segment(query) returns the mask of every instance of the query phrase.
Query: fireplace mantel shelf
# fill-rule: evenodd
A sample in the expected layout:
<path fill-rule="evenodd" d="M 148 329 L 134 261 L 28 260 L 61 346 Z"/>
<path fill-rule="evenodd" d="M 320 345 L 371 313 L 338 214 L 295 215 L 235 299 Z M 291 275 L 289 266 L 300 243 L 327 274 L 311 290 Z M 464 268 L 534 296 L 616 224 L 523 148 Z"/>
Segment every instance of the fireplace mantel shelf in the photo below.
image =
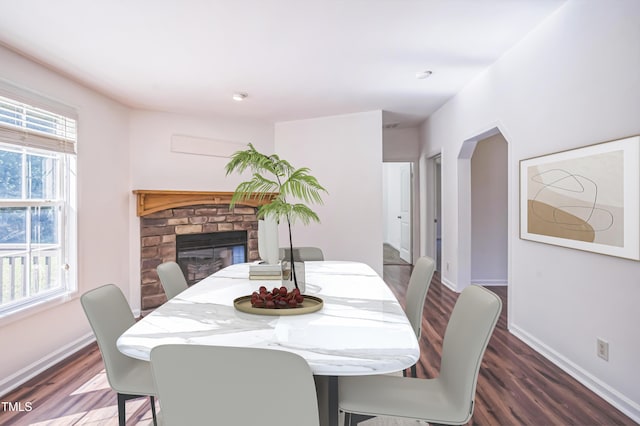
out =
<path fill-rule="evenodd" d="M 144 216 L 167 209 L 194 205 L 217 204 L 229 204 L 234 192 L 187 191 L 171 190 L 132 190 L 137 198 L 137 216 Z M 257 195 L 250 199 L 237 204 L 247 206 L 256 207 L 270 202 L 276 194 L 271 194 L 261 199 Z"/>

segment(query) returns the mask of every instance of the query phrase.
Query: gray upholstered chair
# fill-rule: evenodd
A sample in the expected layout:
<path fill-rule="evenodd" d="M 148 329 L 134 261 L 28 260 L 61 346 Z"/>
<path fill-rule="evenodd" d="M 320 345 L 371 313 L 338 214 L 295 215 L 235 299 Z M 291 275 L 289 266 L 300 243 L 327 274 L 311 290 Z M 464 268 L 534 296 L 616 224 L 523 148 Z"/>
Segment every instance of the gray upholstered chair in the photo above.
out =
<path fill-rule="evenodd" d="M 294 247 L 293 249 L 294 261 L 323 261 L 324 257 L 323 253 L 321 249 L 316 247 Z M 290 260 L 290 256 L 291 250 L 287 247 L 281 247 L 279 250 L 279 259 L 284 260 Z"/>
<path fill-rule="evenodd" d="M 95 335 L 103 360 L 108 381 L 111 387 L 117 394 L 119 425 L 124 426 L 126 422 L 125 407 L 125 402 L 130 399 L 149 396 L 150 398 L 154 425 L 157 424 L 155 405 L 155 399 L 156 391 L 149 363 L 126 356 L 117 349 L 116 342 L 119 336 L 135 323 L 135 318 L 121 290 L 113 284 L 108 284 L 87 292 L 81 296 L 81 303 Z"/>
<path fill-rule="evenodd" d="M 435 267 L 435 263 L 433 259 L 425 256 L 418 259 L 415 265 L 411 275 L 406 294 L 405 311 L 408 318 L 415 332 L 417 338 L 420 339 L 421 333 L 421 327 L 425 300 L 433 275 Z M 414 364 L 411 368 L 411 373 L 412 377 L 417 377 L 416 367 Z"/>
<path fill-rule="evenodd" d="M 161 345 L 151 350 L 151 364 L 158 392 L 163 422 L 168 426 L 235 425 L 286 426 L 319 426 L 319 415 L 315 384 L 311 370 L 303 358 L 290 352 L 269 349 L 190 345 Z"/>
<path fill-rule="evenodd" d="M 340 410 L 345 412 L 345 426 L 355 424 L 365 418 L 380 416 L 390 416 L 421 420 L 431 423 L 457 425 L 465 424 L 472 418 L 477 381 L 482 358 L 501 312 L 502 303 L 499 297 L 487 289 L 473 285 L 462 291 L 455 305 L 445 332 L 443 344 L 440 373 L 438 377 L 433 379 L 421 379 L 386 375 L 368 376 L 338 377 L 339 389 L 338 395 Z"/>
<path fill-rule="evenodd" d="M 180 267 L 176 262 L 170 261 L 158 265 L 157 272 L 168 301 L 181 292 L 188 288 L 188 284 Z"/>

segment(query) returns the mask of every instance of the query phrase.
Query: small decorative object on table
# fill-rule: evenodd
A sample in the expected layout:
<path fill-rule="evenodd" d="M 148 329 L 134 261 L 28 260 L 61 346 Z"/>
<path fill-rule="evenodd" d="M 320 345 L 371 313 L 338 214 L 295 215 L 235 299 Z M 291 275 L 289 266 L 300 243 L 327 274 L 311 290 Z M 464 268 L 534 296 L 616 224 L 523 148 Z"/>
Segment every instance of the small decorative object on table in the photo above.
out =
<path fill-rule="evenodd" d="M 282 277 L 282 269 L 281 264 L 277 263 L 275 264 L 251 264 L 249 267 L 249 279 L 254 280 L 280 280 Z"/>
<path fill-rule="evenodd" d="M 278 288 L 274 288 L 270 293 L 265 286 L 261 286 L 258 291 L 260 292 L 254 291 L 251 296 L 251 303 L 253 307 L 278 309 L 283 308 L 295 308 L 304 301 L 304 297 L 298 289 L 294 289 L 289 292 L 285 286 Z"/>
<path fill-rule="evenodd" d="M 305 267 L 305 262 L 295 261 L 293 267 L 289 259 L 283 259 L 281 262 L 281 271 L 282 285 L 289 289 L 298 288 L 303 294 L 306 290 Z M 295 270 L 295 277 L 298 281 L 294 280 L 294 276 L 291 271 Z"/>
<path fill-rule="evenodd" d="M 302 295 L 299 289 L 295 288 L 289 292 L 285 286 L 268 291 L 265 286 L 260 286 L 259 290 L 253 292 L 251 296 L 244 296 L 234 300 L 234 304 L 235 308 L 243 312 L 266 315 L 293 315 L 314 312 L 322 308 L 323 303 L 322 299 L 314 296 Z"/>

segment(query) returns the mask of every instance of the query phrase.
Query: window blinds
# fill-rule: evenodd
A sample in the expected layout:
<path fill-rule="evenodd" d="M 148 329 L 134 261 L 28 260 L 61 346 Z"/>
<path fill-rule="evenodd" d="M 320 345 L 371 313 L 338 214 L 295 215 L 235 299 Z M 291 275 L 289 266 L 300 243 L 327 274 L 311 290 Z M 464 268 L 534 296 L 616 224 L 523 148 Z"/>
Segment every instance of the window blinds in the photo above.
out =
<path fill-rule="evenodd" d="M 36 107 L 20 101 L 0 96 L 0 142 L 13 144 L 52 151 L 76 154 L 76 144 L 77 138 L 76 119 Z"/>

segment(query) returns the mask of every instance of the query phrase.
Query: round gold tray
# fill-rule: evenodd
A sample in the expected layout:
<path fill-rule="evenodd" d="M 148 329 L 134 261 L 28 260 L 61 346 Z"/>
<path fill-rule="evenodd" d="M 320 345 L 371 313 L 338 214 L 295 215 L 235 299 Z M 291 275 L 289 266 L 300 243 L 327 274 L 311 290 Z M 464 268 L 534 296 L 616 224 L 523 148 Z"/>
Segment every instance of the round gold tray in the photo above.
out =
<path fill-rule="evenodd" d="M 234 300 L 234 307 L 238 310 L 242 312 L 254 314 L 277 316 L 305 314 L 315 312 L 323 308 L 323 300 L 319 297 L 304 295 L 304 300 L 298 307 L 292 308 L 256 308 L 251 305 L 251 296 L 243 296 Z"/>

